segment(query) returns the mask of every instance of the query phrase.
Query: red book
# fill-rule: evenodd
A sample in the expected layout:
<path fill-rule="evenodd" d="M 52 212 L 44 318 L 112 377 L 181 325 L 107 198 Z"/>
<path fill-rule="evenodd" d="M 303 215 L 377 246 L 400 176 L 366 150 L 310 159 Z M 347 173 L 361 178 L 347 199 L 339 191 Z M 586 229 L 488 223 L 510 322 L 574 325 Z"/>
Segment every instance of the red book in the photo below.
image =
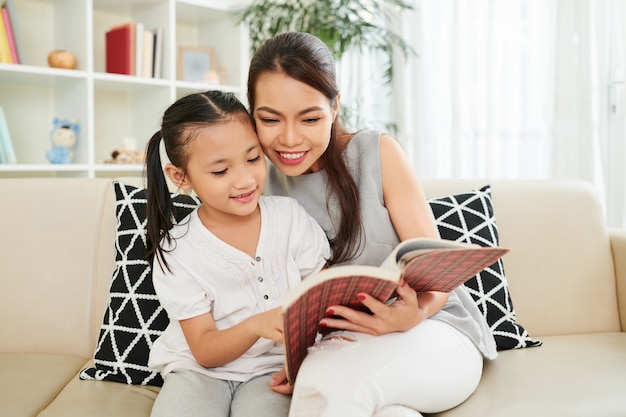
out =
<path fill-rule="evenodd" d="M 326 316 L 327 309 L 334 305 L 343 305 L 370 313 L 358 299 L 358 293 L 366 293 L 385 303 L 393 302 L 400 279 L 404 279 L 407 284 L 419 292 L 432 291 L 449 292 L 473 277 L 484 269 L 494 264 L 509 249 L 496 247 L 482 247 L 477 245 L 438 239 L 414 238 L 400 243 L 380 267 L 370 266 L 339 266 L 329 268 L 306 278 L 297 286 L 291 289 L 286 293 L 283 304 L 284 333 L 287 377 L 293 385 L 302 362 L 319 335 L 328 333 L 329 329 L 321 329 L 318 322 Z"/>
<path fill-rule="evenodd" d="M 111 73 L 130 75 L 135 75 L 135 25 L 132 21 L 124 24 L 114 27 L 105 33 L 106 65 L 106 72 Z"/>

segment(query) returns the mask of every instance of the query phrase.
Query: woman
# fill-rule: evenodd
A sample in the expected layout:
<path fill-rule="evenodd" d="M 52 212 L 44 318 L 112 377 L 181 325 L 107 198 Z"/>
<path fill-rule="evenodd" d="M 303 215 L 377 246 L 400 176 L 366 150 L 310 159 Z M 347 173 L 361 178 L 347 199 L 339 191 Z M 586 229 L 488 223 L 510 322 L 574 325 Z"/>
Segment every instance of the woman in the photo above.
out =
<path fill-rule="evenodd" d="M 348 133 L 338 120 L 340 98 L 332 55 L 323 42 L 309 34 L 292 32 L 278 35 L 264 43 L 252 57 L 248 81 L 248 100 L 263 150 L 271 162 L 266 192 L 275 195 L 286 195 L 296 198 L 320 224 L 330 240 L 332 252 L 328 265 L 351 264 L 379 265 L 399 241 L 414 237 L 437 237 L 438 233 L 421 186 L 401 148 L 393 138 L 383 133 L 370 130 Z M 337 329 L 311 349 L 300 370 L 293 391 L 290 416 L 363 416 L 416 415 L 443 411 L 458 405 L 470 396 L 480 380 L 484 358 L 493 359 L 497 355 L 494 340 L 484 319 L 463 286 L 451 293 L 416 293 L 402 282 L 398 288 L 399 299 L 388 306 L 363 293 L 359 299 L 374 313 L 370 315 L 341 306 L 332 306 L 320 326 Z M 275 391 L 288 393 L 292 390 L 280 374 L 272 382 Z"/>

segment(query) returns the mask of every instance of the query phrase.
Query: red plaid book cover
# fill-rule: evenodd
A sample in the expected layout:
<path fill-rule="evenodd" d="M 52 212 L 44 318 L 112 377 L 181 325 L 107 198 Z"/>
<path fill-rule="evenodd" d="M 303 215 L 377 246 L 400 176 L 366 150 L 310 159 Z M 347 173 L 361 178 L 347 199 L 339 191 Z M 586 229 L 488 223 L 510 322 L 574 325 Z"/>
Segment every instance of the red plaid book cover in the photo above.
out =
<path fill-rule="evenodd" d="M 419 292 L 424 291 L 432 291 L 449 292 L 465 282 L 495 262 L 508 251 L 508 249 L 491 247 L 482 247 L 473 249 L 451 249 L 426 251 L 409 260 L 403 268 L 403 277 L 412 288 Z"/>
<path fill-rule="evenodd" d="M 320 329 L 319 322 L 325 315 L 328 307 L 334 305 L 342 305 L 361 310 L 365 309 L 358 299 L 357 294 L 362 292 L 367 293 L 382 301 L 387 300 L 395 290 L 398 280 L 381 279 L 379 274 L 393 275 L 393 271 L 389 272 L 376 267 L 358 267 L 359 273 L 336 277 L 330 280 L 323 281 L 311 287 L 304 293 L 284 311 L 284 332 L 287 376 L 289 381 L 293 383 L 302 362 L 307 354 L 308 347 L 313 345 L 317 334 Z M 337 271 L 342 270 L 346 271 L 355 270 L 355 267 L 341 266 L 322 271 L 322 275 L 330 270 Z M 362 272 L 370 270 L 370 276 Z"/>
<path fill-rule="evenodd" d="M 336 305 L 343 305 L 362 311 L 366 310 L 356 295 L 366 293 L 384 302 L 393 297 L 401 275 L 415 291 L 432 291 L 449 292 L 495 262 L 509 250 L 507 249 L 454 243 L 454 247 L 435 248 L 431 247 L 407 253 L 395 264 L 396 270 L 371 266 L 344 266 L 332 267 L 306 279 L 288 293 L 283 311 L 287 379 L 293 383 L 310 346 L 314 345 L 317 335 L 320 331 L 319 322 L 324 317 L 329 306 Z"/>

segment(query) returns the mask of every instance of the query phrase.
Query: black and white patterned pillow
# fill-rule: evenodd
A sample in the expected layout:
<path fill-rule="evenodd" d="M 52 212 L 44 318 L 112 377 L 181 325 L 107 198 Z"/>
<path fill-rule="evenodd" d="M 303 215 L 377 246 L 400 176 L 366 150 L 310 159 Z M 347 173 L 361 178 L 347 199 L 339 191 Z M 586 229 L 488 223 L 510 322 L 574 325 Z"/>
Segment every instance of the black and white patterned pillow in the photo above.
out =
<path fill-rule="evenodd" d="M 472 243 L 484 246 L 499 246 L 498 228 L 496 224 L 491 194 L 491 186 L 487 185 L 482 188 L 465 193 L 434 198 L 428 200 L 434 215 L 440 235 L 444 239 Z M 498 350 L 505 350 L 537 346 L 541 345 L 541 341 L 531 338 L 526 330 L 516 322 L 516 316 L 504 271 L 503 261 L 501 257 L 497 262 L 464 284 L 482 312 L 494 336 Z"/>
<path fill-rule="evenodd" d="M 163 382 L 159 373 L 149 369 L 147 365 L 150 349 L 153 343 L 167 327 L 169 320 L 165 311 L 158 301 L 152 282 L 151 268 L 146 258 L 146 195 L 145 190 L 115 181 L 114 186 L 116 197 L 117 228 L 116 233 L 116 268 L 112 276 L 109 301 L 104 316 L 94 356 L 94 366 L 83 370 L 80 374 L 81 379 L 116 381 L 128 384 L 161 386 Z M 176 212 L 175 221 L 179 222 L 201 203 L 197 197 L 179 194 L 172 194 Z"/>

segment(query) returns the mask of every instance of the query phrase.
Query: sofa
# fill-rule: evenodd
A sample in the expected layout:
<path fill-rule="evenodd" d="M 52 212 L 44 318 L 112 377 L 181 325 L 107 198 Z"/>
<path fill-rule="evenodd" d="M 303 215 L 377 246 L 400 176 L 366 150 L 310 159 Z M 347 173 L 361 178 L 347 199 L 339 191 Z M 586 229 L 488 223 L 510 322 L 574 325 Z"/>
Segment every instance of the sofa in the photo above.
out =
<path fill-rule="evenodd" d="M 474 180 L 428 179 L 422 181 L 429 198 L 463 192 L 489 183 L 501 246 L 512 249 L 503 259 L 515 319 L 542 345 L 502 350 L 496 360 L 485 363 L 483 378 L 474 394 L 460 406 L 436 416 L 454 417 L 465 416 L 626 417 L 626 230 L 607 229 L 599 202 L 589 184 L 575 180 Z M 95 350 L 108 300 L 112 274 L 115 270 L 116 204 L 112 180 L 103 178 L 0 179 L 0 229 L 2 237 L 0 244 L 0 417 L 147 417 L 160 387 L 78 378 L 82 370 L 93 365 Z M 125 178 L 120 181 L 140 186 L 140 178 Z"/>

